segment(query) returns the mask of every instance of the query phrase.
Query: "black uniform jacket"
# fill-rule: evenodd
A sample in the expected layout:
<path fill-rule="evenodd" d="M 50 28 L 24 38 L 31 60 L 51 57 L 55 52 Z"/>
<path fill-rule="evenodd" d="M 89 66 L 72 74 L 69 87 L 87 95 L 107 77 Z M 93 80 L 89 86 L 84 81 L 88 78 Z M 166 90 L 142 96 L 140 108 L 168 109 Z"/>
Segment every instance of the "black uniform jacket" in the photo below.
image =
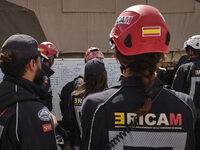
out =
<path fill-rule="evenodd" d="M 177 71 L 173 82 L 172 88 L 177 91 L 185 93 L 191 96 L 192 97 L 199 114 L 200 108 L 200 72 L 200 57 L 198 57 L 190 60 L 186 63 L 180 66 Z"/>
<path fill-rule="evenodd" d="M 50 78 L 55 72 L 50 68 L 46 66 L 43 64 L 42 63 L 42 68 L 44 75 L 44 82 L 42 86 L 51 96 L 52 94 L 51 83 Z M 52 104 L 52 96 L 49 100 L 49 101 L 46 102 L 45 106 L 51 111 L 52 111 L 52 107 L 53 109 Z"/>
<path fill-rule="evenodd" d="M 194 134 L 195 114 L 194 105 L 190 97 L 182 93 L 180 93 L 164 88 L 158 78 L 154 81 L 152 99 L 152 109 L 145 115 L 138 118 L 133 122 L 135 116 L 137 116 L 135 112 L 143 105 L 144 97 L 144 87 L 139 78 L 133 77 L 128 77 L 123 79 L 120 86 L 117 86 L 100 93 L 94 94 L 87 97 L 83 102 L 81 123 L 82 127 L 82 143 L 81 150 L 88 150 L 114 149 L 121 150 L 145 150 L 149 149 L 166 150 L 170 150 L 174 149 L 179 150 L 194 150 L 195 141 L 194 138 Z"/>
<path fill-rule="evenodd" d="M 35 84 L 25 79 L 21 78 L 5 77 L 3 81 L 0 85 L 0 113 L 1 111 L 0 120 L 0 150 L 57 150 L 57 146 L 55 138 L 54 125 L 50 114 L 48 109 L 43 105 L 46 99 L 49 99 L 49 94 L 43 90 Z"/>
<path fill-rule="evenodd" d="M 77 91 L 74 91 L 72 94 L 69 105 L 69 109 L 70 123 L 69 121 L 70 127 L 70 135 L 74 144 L 74 146 L 79 147 L 81 143 L 81 137 L 80 139 L 81 133 L 81 119 L 80 121 L 81 115 L 81 109 L 83 98 L 80 96 L 76 96 L 73 94 Z"/>

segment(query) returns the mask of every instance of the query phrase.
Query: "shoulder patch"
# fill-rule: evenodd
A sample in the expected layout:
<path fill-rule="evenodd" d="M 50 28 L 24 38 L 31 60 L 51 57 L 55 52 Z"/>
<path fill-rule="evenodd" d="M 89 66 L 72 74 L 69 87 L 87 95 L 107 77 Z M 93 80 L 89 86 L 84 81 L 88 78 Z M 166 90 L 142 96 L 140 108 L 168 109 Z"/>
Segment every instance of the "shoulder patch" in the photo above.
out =
<path fill-rule="evenodd" d="M 53 129 L 51 123 L 47 124 L 42 125 L 42 127 L 44 132 L 52 131 Z"/>
<path fill-rule="evenodd" d="M 43 107 L 40 111 L 39 109 L 38 115 L 39 119 L 43 121 L 50 121 L 51 120 L 51 116 L 49 110 L 45 107 Z"/>

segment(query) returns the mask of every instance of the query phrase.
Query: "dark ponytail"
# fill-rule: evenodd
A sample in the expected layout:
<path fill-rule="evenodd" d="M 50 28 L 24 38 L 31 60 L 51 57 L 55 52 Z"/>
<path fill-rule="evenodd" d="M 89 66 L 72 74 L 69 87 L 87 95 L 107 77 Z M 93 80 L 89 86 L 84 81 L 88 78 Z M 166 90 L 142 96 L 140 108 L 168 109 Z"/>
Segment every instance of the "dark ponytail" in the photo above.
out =
<path fill-rule="evenodd" d="M 139 77 L 142 81 L 145 87 L 144 99 L 144 103 L 143 106 L 136 111 L 137 115 L 140 116 L 145 115 L 151 109 L 152 105 L 152 101 L 151 97 L 152 93 L 152 87 L 155 77 L 155 73 L 158 67 L 158 64 L 163 55 L 164 54 L 158 53 L 149 53 L 132 56 L 127 56 L 123 55 L 117 50 L 116 50 L 114 55 L 122 64 L 126 64 L 127 68 L 129 68 L 133 76 Z"/>

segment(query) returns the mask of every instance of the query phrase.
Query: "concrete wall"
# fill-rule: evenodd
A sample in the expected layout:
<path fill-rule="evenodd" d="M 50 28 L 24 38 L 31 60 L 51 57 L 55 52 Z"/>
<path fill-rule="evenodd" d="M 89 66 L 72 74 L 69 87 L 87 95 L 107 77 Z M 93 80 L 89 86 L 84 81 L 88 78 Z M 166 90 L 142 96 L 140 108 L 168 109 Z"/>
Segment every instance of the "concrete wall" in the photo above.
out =
<path fill-rule="evenodd" d="M 65 53 L 77 53 L 84 52 L 88 47 L 92 46 L 96 46 L 101 48 L 105 53 L 110 52 L 110 47 L 108 43 L 109 35 L 110 31 L 112 28 L 116 18 L 123 10 L 132 5 L 139 4 L 148 4 L 157 7 L 163 14 L 170 29 L 171 35 L 171 51 L 181 50 L 183 43 L 190 36 L 196 34 L 200 34 L 199 25 L 200 27 L 200 19 L 198 19 L 200 16 L 200 4 L 194 0 L 8 0 L 8 1 L 27 8 L 33 10 L 36 14 L 40 22 L 46 36 L 48 40 L 56 44 L 59 50 Z"/>

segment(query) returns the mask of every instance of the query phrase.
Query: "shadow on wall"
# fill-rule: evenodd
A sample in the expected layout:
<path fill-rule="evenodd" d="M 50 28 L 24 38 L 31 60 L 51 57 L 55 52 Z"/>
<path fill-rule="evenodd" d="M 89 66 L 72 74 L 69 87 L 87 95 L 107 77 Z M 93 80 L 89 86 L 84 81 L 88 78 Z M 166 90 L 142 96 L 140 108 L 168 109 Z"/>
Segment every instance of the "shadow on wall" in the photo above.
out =
<path fill-rule="evenodd" d="M 33 37 L 40 43 L 44 41 L 47 41 L 46 37 L 38 20 L 34 12 L 33 11 L 23 7 L 17 5 L 6 1 L 4 0 L 0 0 L 0 19 L 1 17 L 0 24 L 0 46 L 2 46 L 3 42 L 10 36 L 17 33 L 26 34 L 27 34 Z"/>

